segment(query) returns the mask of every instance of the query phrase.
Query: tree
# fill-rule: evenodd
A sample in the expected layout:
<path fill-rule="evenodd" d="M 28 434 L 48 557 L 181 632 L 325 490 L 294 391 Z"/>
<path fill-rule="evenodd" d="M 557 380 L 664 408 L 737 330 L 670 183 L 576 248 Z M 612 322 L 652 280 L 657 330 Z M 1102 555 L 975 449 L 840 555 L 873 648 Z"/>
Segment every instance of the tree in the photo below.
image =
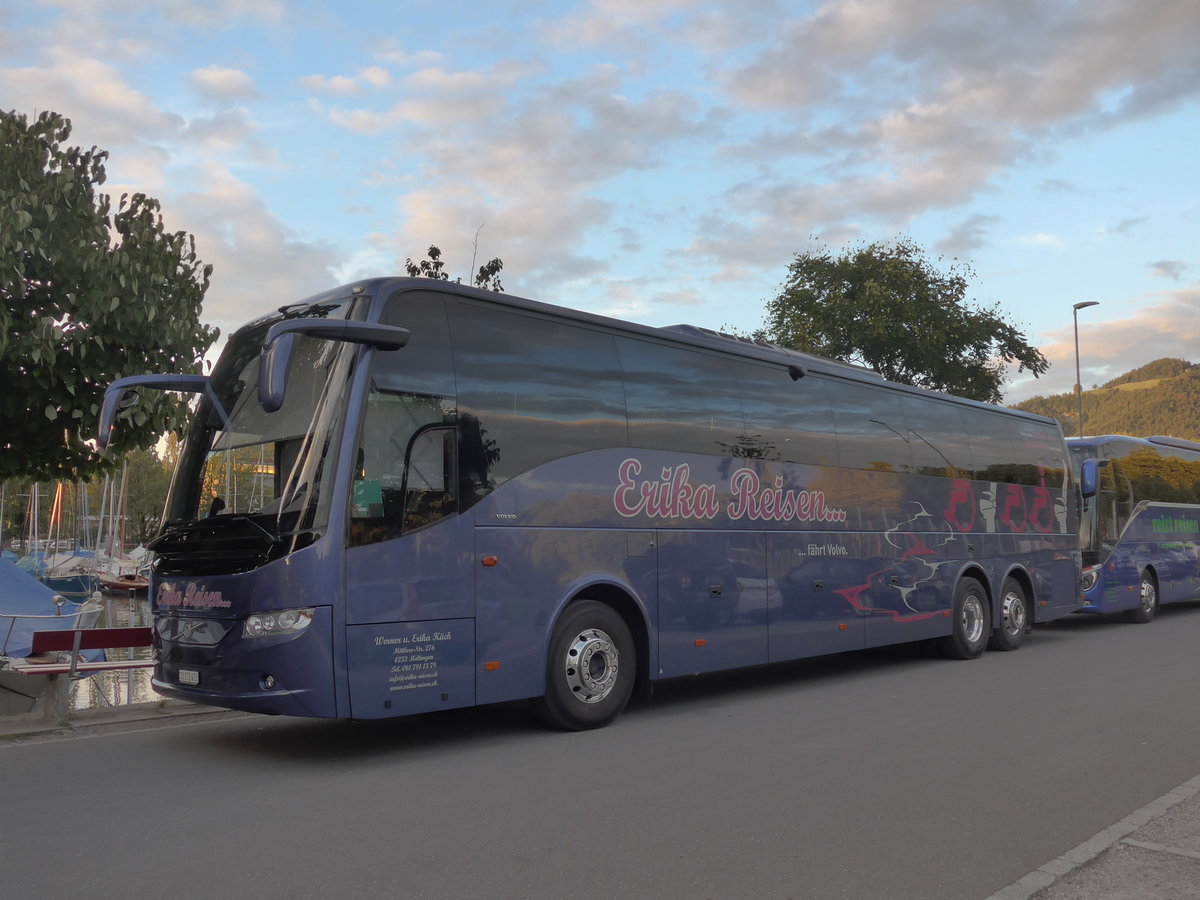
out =
<path fill-rule="evenodd" d="M 797 350 L 872 367 L 890 380 L 995 403 L 1001 400 L 1007 364 L 1016 363 L 1019 371 L 1029 370 L 1035 377 L 1047 371 L 1049 363 L 1001 313 L 998 304 L 984 309 L 968 303 L 965 298 L 973 271 L 966 265 L 953 265 L 943 273 L 907 238 L 892 244 L 876 243 L 834 254 L 824 249 L 796 254 L 779 295 L 767 303 L 764 325 L 754 336 Z"/>
<path fill-rule="evenodd" d="M 126 450 L 146 447 L 181 423 L 187 407 L 182 400 L 163 393 L 122 412 L 109 452 L 102 457 L 92 444 L 104 389 L 118 377 L 155 371 L 200 372 L 204 354 L 218 334 L 198 321 L 212 268 L 198 260 L 192 235 L 164 230 L 158 201 L 140 193 L 122 195 L 114 210 L 111 197 L 96 190 L 105 180 L 106 151 L 68 146 L 71 123 L 56 112 L 42 112 L 33 123 L 20 113 L 0 111 L 0 385 L 0 478 L 18 475 L 41 479 L 80 478 L 108 467 Z"/>
<path fill-rule="evenodd" d="M 127 455 L 127 493 L 125 514 L 127 530 L 126 537 L 129 544 L 144 544 L 149 542 L 158 531 L 171 478 L 171 470 L 153 447 L 134 451 Z"/>
<path fill-rule="evenodd" d="M 415 264 L 411 258 L 406 259 L 405 266 L 407 274 L 412 277 L 427 277 L 439 280 L 449 280 L 449 275 L 445 270 L 445 264 L 441 257 L 440 248 L 431 245 L 428 249 L 426 258 Z M 499 275 L 503 267 L 503 261 L 497 257 L 479 267 L 473 283 L 475 287 L 496 292 L 504 292 Z M 461 284 L 461 277 L 455 280 Z"/>

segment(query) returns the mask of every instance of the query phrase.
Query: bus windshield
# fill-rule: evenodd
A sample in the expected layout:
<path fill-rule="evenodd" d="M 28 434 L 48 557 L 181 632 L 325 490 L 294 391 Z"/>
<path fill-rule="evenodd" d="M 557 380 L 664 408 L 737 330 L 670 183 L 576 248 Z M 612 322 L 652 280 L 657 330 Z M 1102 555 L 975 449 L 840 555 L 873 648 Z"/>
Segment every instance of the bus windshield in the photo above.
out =
<path fill-rule="evenodd" d="M 257 399 L 259 355 L 263 338 L 276 316 L 235 333 L 210 381 L 220 407 L 204 397 L 183 446 L 167 506 L 168 530 L 203 520 L 213 526 L 248 517 L 276 538 L 291 537 L 293 545 L 301 534 L 317 535 L 325 526 L 328 518 L 328 483 L 336 467 L 325 462 L 336 449 L 343 413 L 343 400 L 356 348 L 344 342 L 298 337 L 289 365 L 287 398 L 279 411 L 265 413 Z M 344 318 L 347 304 L 324 304 L 307 309 L 303 314 Z"/>
<path fill-rule="evenodd" d="M 1098 527 L 1099 514 L 1105 503 L 1105 495 L 1099 492 L 1097 496 L 1085 499 L 1079 510 L 1080 547 L 1081 545 L 1083 565 L 1097 565 L 1111 553 L 1112 547 L 1111 541 L 1103 552 L 1100 547 L 1100 531 Z M 1068 442 L 1072 468 L 1077 480 L 1084 460 L 1097 458 L 1096 447 L 1089 445 Z M 1107 477 L 1111 479 L 1111 474 L 1100 469 L 1100 479 Z"/>

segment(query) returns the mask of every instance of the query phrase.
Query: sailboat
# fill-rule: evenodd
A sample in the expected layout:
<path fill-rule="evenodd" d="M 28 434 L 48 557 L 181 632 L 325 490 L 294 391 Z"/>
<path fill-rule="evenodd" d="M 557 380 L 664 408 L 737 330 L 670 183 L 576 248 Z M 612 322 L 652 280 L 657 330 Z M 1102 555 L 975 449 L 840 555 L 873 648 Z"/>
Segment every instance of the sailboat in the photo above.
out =
<path fill-rule="evenodd" d="M 73 491 L 72 528 L 64 528 L 67 517 L 66 502 L 67 486 L 61 482 L 57 484 L 51 510 L 46 544 L 45 567 L 39 578 L 57 593 L 76 603 L 81 603 L 92 597 L 98 587 L 94 552 L 85 549 L 87 535 L 80 536 L 79 528 L 87 529 L 87 487 L 81 484 Z"/>
<path fill-rule="evenodd" d="M 102 505 L 107 505 L 108 514 L 102 517 L 102 523 L 107 523 L 108 535 L 103 534 L 104 525 L 101 526 L 101 534 L 97 544 L 97 576 L 101 590 L 110 593 L 128 594 L 147 591 L 148 579 L 145 573 L 148 562 L 144 548 L 138 548 L 128 554 L 124 552 L 128 469 L 127 463 L 123 469 L 119 491 L 115 483 L 106 479 L 105 496 L 102 500 Z"/>
<path fill-rule="evenodd" d="M 31 485 L 26 518 L 29 529 L 26 555 L 16 561 L 16 566 L 41 581 L 58 594 L 75 603 L 82 603 L 91 598 L 98 586 L 94 571 L 95 567 L 91 552 L 83 549 L 73 531 L 86 521 L 86 515 L 80 515 L 78 505 L 81 496 L 86 507 L 86 491 L 82 486 L 76 491 L 70 527 L 65 524 L 68 517 L 66 484 L 60 483 L 56 486 L 49 514 L 45 539 L 41 535 L 41 492 L 38 484 Z"/>

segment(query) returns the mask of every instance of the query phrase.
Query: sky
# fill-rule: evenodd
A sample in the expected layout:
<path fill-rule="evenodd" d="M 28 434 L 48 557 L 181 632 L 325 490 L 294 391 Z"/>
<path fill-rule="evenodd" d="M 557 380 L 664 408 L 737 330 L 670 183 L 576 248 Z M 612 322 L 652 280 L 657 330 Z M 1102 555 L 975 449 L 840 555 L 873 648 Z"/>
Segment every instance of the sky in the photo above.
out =
<path fill-rule="evenodd" d="M 655 326 L 685 324 L 753 331 L 797 253 L 909 238 L 940 266 L 969 265 L 973 303 L 998 307 L 1052 363 L 1040 380 L 1013 372 L 1005 401 L 1070 391 L 1075 381 L 1073 303 L 1097 301 L 1078 313 L 1081 380 L 1086 388 L 1165 355 L 1200 362 L 1200 0 L 557 0 L 339 0 L 0 0 L 0 107 L 33 116 L 49 108 L 72 120 L 72 144 L 109 150 L 105 193 L 143 192 L 160 200 L 167 228 L 193 233 L 200 258 L 215 267 L 201 318 L 224 333 L 270 309 L 360 278 L 398 274 L 435 244 L 455 277 L 499 256 L 506 292 Z"/>

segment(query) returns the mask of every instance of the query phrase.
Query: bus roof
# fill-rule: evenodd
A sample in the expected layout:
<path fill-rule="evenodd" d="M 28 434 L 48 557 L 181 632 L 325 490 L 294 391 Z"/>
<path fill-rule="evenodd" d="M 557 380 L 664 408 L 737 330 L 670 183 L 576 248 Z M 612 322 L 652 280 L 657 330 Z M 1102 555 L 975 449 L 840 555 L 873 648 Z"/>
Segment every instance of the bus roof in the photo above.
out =
<path fill-rule="evenodd" d="M 939 398 L 965 405 L 985 408 L 1023 419 L 1058 425 L 1057 420 L 1037 414 L 889 381 L 877 372 L 862 366 L 812 355 L 769 343 L 687 324 L 659 327 L 649 326 L 509 294 L 483 290 L 455 282 L 420 277 L 391 276 L 367 279 L 347 284 L 280 308 L 280 313 L 352 295 L 373 295 L 378 303 L 384 301 L 398 291 L 420 289 L 455 294 L 495 304 L 589 324 L 627 334 L 731 354 L 785 366 L 796 380 L 811 372 L 849 380 L 885 385 L 898 391 Z M 268 316 L 251 323 L 261 323 Z"/>
<path fill-rule="evenodd" d="M 1068 443 L 1074 446 L 1098 447 L 1104 444 L 1117 441 L 1138 443 L 1146 445 L 1153 445 L 1185 450 L 1200 453 L 1200 443 L 1195 442 L 1185 439 L 1168 436 L 1154 436 L 1142 437 L 1120 434 L 1109 434 L 1080 437 L 1068 437 Z"/>

